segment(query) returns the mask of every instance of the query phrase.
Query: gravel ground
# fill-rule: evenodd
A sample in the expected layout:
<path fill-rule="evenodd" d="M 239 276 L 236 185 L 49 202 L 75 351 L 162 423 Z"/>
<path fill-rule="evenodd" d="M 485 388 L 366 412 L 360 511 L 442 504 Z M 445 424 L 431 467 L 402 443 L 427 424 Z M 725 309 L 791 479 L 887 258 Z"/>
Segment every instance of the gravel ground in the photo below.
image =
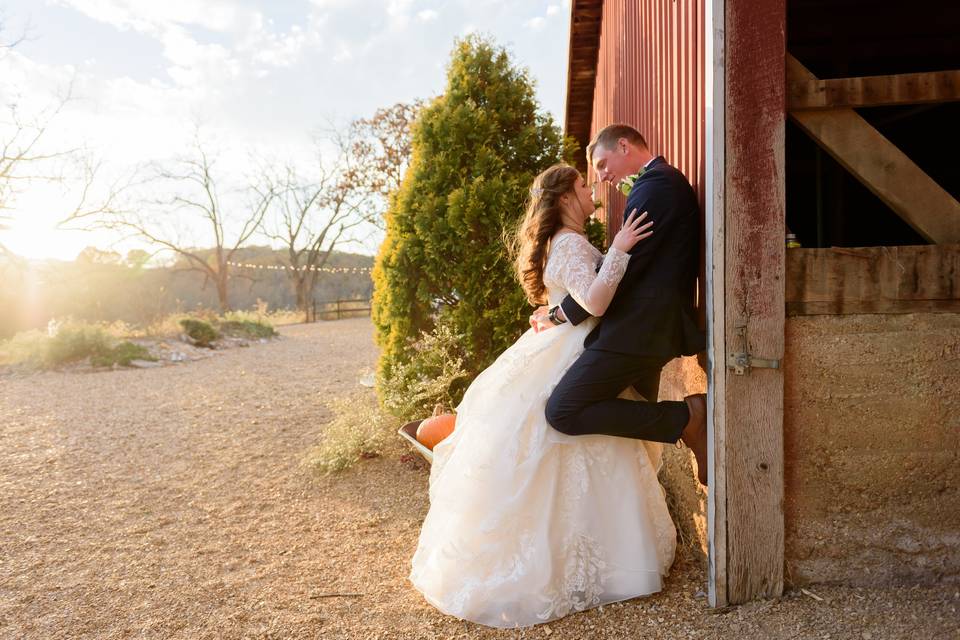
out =
<path fill-rule="evenodd" d="M 373 368 L 376 356 L 368 318 L 282 327 L 280 340 L 173 367 L 90 373 L 54 372 L 0 380 L 0 638 L 571 638 L 912 638 L 958 638 L 960 595 L 956 586 L 907 589 L 813 588 L 816 597 L 794 591 L 777 600 L 712 613 L 700 592 L 705 577 L 699 564 L 681 556 L 662 594 L 575 615 L 549 625 L 514 631 L 491 630 L 438 614 L 405 580 L 426 506 L 426 464 L 397 444 L 397 450 L 332 477 L 319 477 L 302 463 L 309 449 L 321 439 L 329 413 L 324 401 L 356 389 L 359 377 Z"/>

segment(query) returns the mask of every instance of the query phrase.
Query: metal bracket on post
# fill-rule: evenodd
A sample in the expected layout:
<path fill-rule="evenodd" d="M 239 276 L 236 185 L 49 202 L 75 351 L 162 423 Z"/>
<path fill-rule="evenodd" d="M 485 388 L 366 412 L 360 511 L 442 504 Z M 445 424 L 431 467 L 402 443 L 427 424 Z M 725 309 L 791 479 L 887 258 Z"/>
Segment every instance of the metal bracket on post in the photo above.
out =
<path fill-rule="evenodd" d="M 741 324 L 736 326 L 736 330 L 739 338 L 739 342 L 743 345 L 745 351 L 741 352 L 728 353 L 727 358 L 727 367 L 736 375 L 744 375 L 749 372 L 752 368 L 757 368 L 780 369 L 780 359 L 758 358 L 749 353 L 749 345 L 747 320 Z"/>
<path fill-rule="evenodd" d="M 733 371 L 735 375 L 743 375 L 747 373 L 753 368 L 761 368 L 780 369 L 780 359 L 757 358 L 748 353 L 739 352 L 727 354 L 727 367 Z"/>

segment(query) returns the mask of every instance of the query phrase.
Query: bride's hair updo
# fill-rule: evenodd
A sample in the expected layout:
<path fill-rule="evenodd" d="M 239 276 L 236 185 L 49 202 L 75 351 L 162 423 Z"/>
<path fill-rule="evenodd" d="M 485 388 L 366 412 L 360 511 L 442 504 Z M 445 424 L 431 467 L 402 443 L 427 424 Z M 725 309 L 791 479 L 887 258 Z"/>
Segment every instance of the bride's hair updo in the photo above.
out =
<path fill-rule="evenodd" d="M 543 304 L 546 300 L 546 289 L 543 278 L 549 240 L 562 227 L 560 200 L 561 196 L 572 191 L 580 173 L 572 166 L 562 163 L 551 166 L 536 177 L 530 191 L 530 197 L 525 216 L 520 226 L 514 242 L 516 257 L 516 267 L 520 282 L 529 302 L 533 305 Z"/>

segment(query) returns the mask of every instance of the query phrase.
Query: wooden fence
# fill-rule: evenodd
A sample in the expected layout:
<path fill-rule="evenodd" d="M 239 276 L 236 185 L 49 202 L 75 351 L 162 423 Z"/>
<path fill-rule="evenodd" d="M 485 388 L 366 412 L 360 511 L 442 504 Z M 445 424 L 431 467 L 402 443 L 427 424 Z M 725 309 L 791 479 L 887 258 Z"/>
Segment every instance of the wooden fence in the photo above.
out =
<path fill-rule="evenodd" d="M 357 317 L 370 315 L 371 309 L 371 300 L 367 299 L 351 299 L 349 300 L 340 300 L 320 302 L 314 300 L 308 322 L 316 322 L 318 318 L 324 320 L 339 320 L 346 317 Z"/>

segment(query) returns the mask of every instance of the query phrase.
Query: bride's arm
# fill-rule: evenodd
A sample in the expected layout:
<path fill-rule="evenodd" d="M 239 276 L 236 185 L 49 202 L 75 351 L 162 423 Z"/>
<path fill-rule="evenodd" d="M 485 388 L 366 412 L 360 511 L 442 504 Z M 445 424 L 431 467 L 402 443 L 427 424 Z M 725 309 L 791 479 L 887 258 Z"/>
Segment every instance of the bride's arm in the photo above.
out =
<path fill-rule="evenodd" d="M 600 316 L 606 311 L 626 270 L 630 257 L 629 251 L 639 242 L 651 236 L 654 232 L 649 230 L 653 223 L 644 223 L 648 213 L 637 216 L 635 208 L 616 235 L 598 272 L 594 275 L 591 269 L 584 270 L 576 267 L 580 265 L 590 265 L 593 259 L 594 250 L 585 237 L 578 236 L 557 248 L 571 255 L 561 255 L 558 264 L 561 268 L 560 280 L 578 306 L 589 315 Z M 572 324 L 578 324 L 583 317 Z M 561 312 L 565 311 L 561 302 Z"/>
<path fill-rule="evenodd" d="M 556 279 L 563 285 L 575 302 L 592 316 L 602 316 L 610 303 L 618 285 L 626 270 L 631 255 L 614 247 L 610 248 L 598 272 L 594 271 L 594 253 L 590 244 L 584 237 L 576 236 L 556 247 L 558 254 L 551 257 L 555 261 Z"/>

